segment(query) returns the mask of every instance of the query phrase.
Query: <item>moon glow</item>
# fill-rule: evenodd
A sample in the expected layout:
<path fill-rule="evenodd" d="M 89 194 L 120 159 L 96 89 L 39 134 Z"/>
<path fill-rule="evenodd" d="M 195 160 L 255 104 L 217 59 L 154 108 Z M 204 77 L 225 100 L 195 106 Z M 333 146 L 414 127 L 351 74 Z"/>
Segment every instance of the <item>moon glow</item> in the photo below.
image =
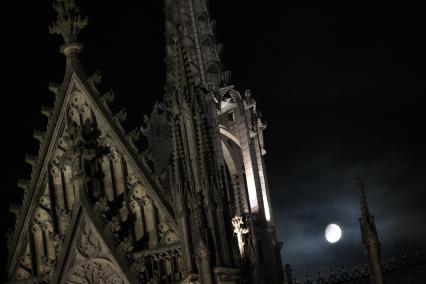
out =
<path fill-rule="evenodd" d="M 334 224 L 329 224 L 326 228 L 325 232 L 325 236 L 326 240 L 330 243 L 334 243 L 338 242 L 341 238 L 342 234 L 342 230 L 341 229 L 338 225 Z"/>

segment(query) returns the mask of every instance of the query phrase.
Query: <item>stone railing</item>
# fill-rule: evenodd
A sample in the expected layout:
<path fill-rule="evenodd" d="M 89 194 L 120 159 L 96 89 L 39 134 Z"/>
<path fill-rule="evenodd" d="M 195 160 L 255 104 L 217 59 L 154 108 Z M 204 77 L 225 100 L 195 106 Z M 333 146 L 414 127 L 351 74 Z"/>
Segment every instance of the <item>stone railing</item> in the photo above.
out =
<path fill-rule="evenodd" d="M 137 274 L 138 280 L 142 283 L 179 283 L 182 279 L 182 259 L 180 246 L 178 244 L 134 253 L 133 255 L 135 259 L 134 268 Z"/>
<path fill-rule="evenodd" d="M 328 275 L 323 275 L 320 273 L 314 277 L 307 275 L 305 280 L 299 281 L 292 274 L 292 268 L 287 264 L 284 269 L 286 284 L 337 284 L 350 282 L 361 283 L 360 281 L 369 277 L 368 265 L 361 267 L 356 267 L 348 269 L 343 266 L 336 272 L 331 270 Z M 426 267 L 426 254 L 415 253 L 414 254 L 406 255 L 396 258 L 392 258 L 382 265 L 382 270 L 385 275 L 392 272 L 408 270 L 415 267 L 425 265 Z"/>

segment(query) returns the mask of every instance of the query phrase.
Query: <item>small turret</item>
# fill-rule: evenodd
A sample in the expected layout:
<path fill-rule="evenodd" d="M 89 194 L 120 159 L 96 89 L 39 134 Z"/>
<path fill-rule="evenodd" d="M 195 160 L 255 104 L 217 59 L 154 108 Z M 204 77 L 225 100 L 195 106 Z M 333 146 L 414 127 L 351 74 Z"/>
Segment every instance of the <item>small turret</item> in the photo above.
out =
<path fill-rule="evenodd" d="M 289 264 L 286 264 L 284 268 L 285 282 L 287 284 L 295 284 L 293 273 L 293 270 Z"/>

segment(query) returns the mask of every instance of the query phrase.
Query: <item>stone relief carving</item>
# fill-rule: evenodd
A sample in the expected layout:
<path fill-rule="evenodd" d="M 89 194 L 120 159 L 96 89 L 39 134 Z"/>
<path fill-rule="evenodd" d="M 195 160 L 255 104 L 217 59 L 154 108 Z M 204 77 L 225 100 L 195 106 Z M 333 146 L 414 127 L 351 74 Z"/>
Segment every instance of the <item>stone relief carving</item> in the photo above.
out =
<path fill-rule="evenodd" d="M 125 283 L 119 273 L 115 270 L 113 266 L 105 261 L 93 261 L 91 262 L 74 267 L 69 273 L 66 279 L 65 283 L 70 284 L 120 284 Z"/>
<path fill-rule="evenodd" d="M 43 225 L 49 222 L 50 222 L 50 213 L 45 210 L 39 207 L 36 211 L 34 215 L 34 221 L 38 224 Z"/>
<path fill-rule="evenodd" d="M 78 252 L 83 256 L 87 258 L 93 258 L 98 256 L 102 248 L 100 242 L 97 238 L 93 233 L 89 225 L 85 224 L 84 224 L 82 228 L 82 234 L 79 241 L 78 240 L 77 246 Z"/>
<path fill-rule="evenodd" d="M 102 219 L 105 219 L 107 215 L 106 214 L 109 210 L 110 212 L 110 207 L 109 207 L 107 199 L 103 197 L 102 197 L 95 203 L 94 208 L 95 213 L 99 215 Z"/>
<path fill-rule="evenodd" d="M 102 244 L 92 229 L 91 225 L 83 221 L 80 236 L 77 242 L 76 247 L 79 254 L 85 258 L 75 262 L 67 274 L 64 283 L 75 284 L 120 284 L 124 283 L 123 278 L 110 261 L 103 258 L 100 258 L 102 253 Z"/>
<path fill-rule="evenodd" d="M 71 211 L 61 208 L 56 207 L 56 212 L 59 220 L 62 225 L 63 223 L 64 227 L 66 227 L 68 226 L 71 220 Z"/>
<path fill-rule="evenodd" d="M 18 267 L 18 268 L 15 274 L 15 279 L 19 281 L 20 280 L 26 279 L 31 277 L 31 273 L 29 271 L 22 267 Z"/>
<path fill-rule="evenodd" d="M 55 254 L 57 258 L 60 254 L 64 240 L 65 237 L 63 235 L 57 234 L 53 234 L 53 243 L 55 250 Z"/>
<path fill-rule="evenodd" d="M 15 280 L 20 280 L 31 277 L 32 265 L 32 260 L 30 246 L 28 242 L 24 254 L 20 257 L 19 261 L 20 267 L 16 270 L 15 275 Z"/>
<path fill-rule="evenodd" d="M 51 209 L 50 197 L 47 195 L 43 195 L 42 197 L 41 195 L 40 201 L 40 205 L 41 205 L 46 208 L 49 209 Z"/>
<path fill-rule="evenodd" d="M 165 246 L 174 244 L 178 242 L 178 238 L 176 234 L 170 227 L 167 223 L 162 223 L 158 225 L 159 229 L 160 236 L 161 238 L 160 242 L 160 246 Z"/>
<path fill-rule="evenodd" d="M 29 270 L 31 269 L 32 261 L 31 256 L 26 254 L 20 257 L 20 262 L 19 262 L 21 266 Z"/>
<path fill-rule="evenodd" d="M 143 200 L 143 198 L 147 196 L 146 190 L 143 186 L 143 185 L 137 182 L 137 181 L 133 183 L 133 179 L 132 177 L 128 177 L 128 183 L 130 190 L 130 196 L 131 200 L 135 200 L 139 202 L 139 201 Z"/>
<path fill-rule="evenodd" d="M 244 236 L 248 234 L 249 232 L 248 228 L 245 228 L 245 225 L 242 217 L 240 216 L 235 216 L 232 220 L 232 224 L 234 228 L 234 232 L 237 236 L 238 244 L 240 252 L 242 259 L 245 255 L 245 252 L 244 247 L 245 243 L 244 240 Z"/>

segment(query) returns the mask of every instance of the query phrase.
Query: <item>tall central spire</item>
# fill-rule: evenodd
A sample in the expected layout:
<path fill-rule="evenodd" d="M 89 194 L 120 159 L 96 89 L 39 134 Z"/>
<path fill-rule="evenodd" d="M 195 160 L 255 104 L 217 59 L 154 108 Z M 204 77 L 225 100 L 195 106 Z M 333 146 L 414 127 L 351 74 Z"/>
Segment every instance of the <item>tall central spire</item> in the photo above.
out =
<path fill-rule="evenodd" d="M 362 239 L 362 243 L 364 247 L 366 253 L 368 257 L 370 277 L 370 284 L 383 284 L 383 279 L 381 267 L 381 257 L 380 244 L 375 223 L 374 218 L 369 212 L 369 210 L 366 195 L 366 184 L 363 178 L 357 178 L 357 186 L 360 196 L 360 204 L 361 216 L 360 220 Z"/>
<path fill-rule="evenodd" d="M 167 49 L 171 46 L 176 38 L 179 40 L 188 57 L 188 65 L 193 83 L 209 89 L 216 89 L 222 86 L 225 82 L 229 80 L 229 73 L 223 70 L 220 53 L 222 49 L 221 45 L 217 44 L 214 32 L 214 23 L 211 19 L 206 0 L 166 0 L 165 8 L 166 14 L 166 39 Z M 170 53 L 166 50 L 166 60 L 168 63 L 168 80 L 173 69 L 170 65 Z"/>

